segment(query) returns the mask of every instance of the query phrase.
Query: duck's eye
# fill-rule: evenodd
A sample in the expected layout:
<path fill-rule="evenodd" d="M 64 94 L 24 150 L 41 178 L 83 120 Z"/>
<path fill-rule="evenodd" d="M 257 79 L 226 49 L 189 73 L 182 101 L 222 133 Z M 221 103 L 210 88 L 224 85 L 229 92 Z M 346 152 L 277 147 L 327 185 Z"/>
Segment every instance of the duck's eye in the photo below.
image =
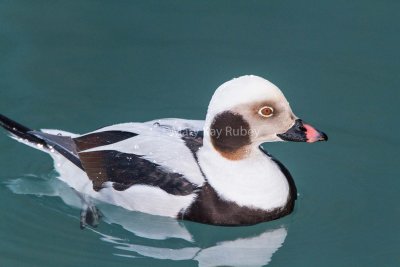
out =
<path fill-rule="evenodd" d="M 259 109 L 261 110 L 257 111 L 259 112 L 257 113 L 263 117 L 270 117 L 272 116 L 274 111 L 272 107 L 265 106 Z"/>

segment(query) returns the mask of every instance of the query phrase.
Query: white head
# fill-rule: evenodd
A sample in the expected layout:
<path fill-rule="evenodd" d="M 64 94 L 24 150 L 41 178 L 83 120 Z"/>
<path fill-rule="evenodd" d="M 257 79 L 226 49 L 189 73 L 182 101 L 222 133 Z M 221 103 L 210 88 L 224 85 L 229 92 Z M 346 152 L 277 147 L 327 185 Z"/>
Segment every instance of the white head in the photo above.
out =
<path fill-rule="evenodd" d="M 262 142 L 283 141 L 294 141 L 313 142 L 327 139 L 326 135 L 316 130 L 312 126 L 302 123 L 293 113 L 287 100 L 279 88 L 270 82 L 258 76 L 249 75 L 233 79 L 223 84 L 217 89 L 212 98 L 209 105 L 205 125 L 205 130 L 204 147 L 209 146 L 216 150 L 224 157 L 232 160 L 236 160 L 244 158 L 251 152 L 253 148 L 257 148 Z"/>

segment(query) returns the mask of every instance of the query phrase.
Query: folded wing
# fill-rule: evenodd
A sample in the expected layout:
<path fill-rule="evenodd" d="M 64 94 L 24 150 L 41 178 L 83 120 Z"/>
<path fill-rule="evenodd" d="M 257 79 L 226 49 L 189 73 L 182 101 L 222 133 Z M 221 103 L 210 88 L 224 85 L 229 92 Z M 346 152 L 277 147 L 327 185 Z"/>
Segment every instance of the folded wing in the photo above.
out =
<path fill-rule="evenodd" d="M 103 128 L 88 134 L 73 138 L 80 161 L 88 176 L 92 180 L 94 190 L 98 191 L 107 186 L 112 186 L 116 190 L 125 190 L 130 187 L 138 184 L 158 187 L 171 194 L 178 195 L 187 195 L 191 193 L 204 183 L 204 178 L 198 165 L 195 151 L 202 145 L 202 129 L 203 121 L 195 121 L 175 119 L 163 119 L 144 123 L 128 123 L 115 125 Z"/>

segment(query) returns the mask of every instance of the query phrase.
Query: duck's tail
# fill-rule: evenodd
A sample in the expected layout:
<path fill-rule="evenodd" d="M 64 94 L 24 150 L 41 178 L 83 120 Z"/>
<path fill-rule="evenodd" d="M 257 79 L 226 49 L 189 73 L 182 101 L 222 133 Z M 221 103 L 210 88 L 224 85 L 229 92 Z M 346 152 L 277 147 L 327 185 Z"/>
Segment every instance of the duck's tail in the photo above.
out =
<path fill-rule="evenodd" d="M 17 138 L 22 141 L 29 142 L 35 145 L 37 145 L 46 149 L 49 149 L 48 146 L 45 141 L 39 138 L 32 134 L 33 130 L 16 122 L 5 116 L 1 114 L 0 115 L 0 125 L 10 133 L 13 138 Z"/>
<path fill-rule="evenodd" d="M 64 157 L 78 167 L 83 170 L 83 168 L 77 152 L 75 143 L 73 139 L 74 134 L 69 133 L 57 130 L 50 130 L 36 131 L 14 121 L 0 113 L 0 125 L 9 132 L 10 136 L 20 142 L 50 154 L 53 158 L 56 161 Z M 90 225 L 97 228 L 101 214 L 95 206 L 80 193 L 76 192 L 81 199 L 84 205 L 81 214 L 80 225 L 82 230 L 88 225 Z M 63 157 L 59 157 L 52 153 L 60 153 Z M 56 167 L 57 171 L 61 170 Z M 60 172 L 61 175 L 64 172 Z"/>
<path fill-rule="evenodd" d="M 0 125 L 10 133 L 11 137 L 23 143 L 43 151 L 50 153 L 56 151 L 62 155 L 73 163 L 77 166 L 82 169 L 82 167 L 76 148 L 75 144 L 71 136 L 66 136 L 60 135 L 53 133 L 33 130 L 21 124 L 20 124 L 1 114 L 0 115 Z"/>

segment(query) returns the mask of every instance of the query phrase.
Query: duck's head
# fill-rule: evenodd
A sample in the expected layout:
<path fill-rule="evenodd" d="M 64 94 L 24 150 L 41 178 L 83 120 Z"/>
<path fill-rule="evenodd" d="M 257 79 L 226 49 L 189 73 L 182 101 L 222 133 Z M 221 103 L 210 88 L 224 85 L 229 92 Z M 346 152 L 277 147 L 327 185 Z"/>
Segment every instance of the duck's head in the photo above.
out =
<path fill-rule="evenodd" d="M 233 79 L 221 85 L 214 94 L 210 102 L 206 118 L 205 129 L 205 144 L 213 148 L 226 158 L 232 160 L 236 160 L 244 158 L 250 154 L 253 149 L 258 147 L 261 143 L 267 142 L 282 141 L 307 142 L 311 143 L 319 141 L 326 141 L 328 138 L 326 134 L 305 123 L 293 113 L 287 100 L 279 88 L 270 82 L 260 77 L 250 75 Z"/>

